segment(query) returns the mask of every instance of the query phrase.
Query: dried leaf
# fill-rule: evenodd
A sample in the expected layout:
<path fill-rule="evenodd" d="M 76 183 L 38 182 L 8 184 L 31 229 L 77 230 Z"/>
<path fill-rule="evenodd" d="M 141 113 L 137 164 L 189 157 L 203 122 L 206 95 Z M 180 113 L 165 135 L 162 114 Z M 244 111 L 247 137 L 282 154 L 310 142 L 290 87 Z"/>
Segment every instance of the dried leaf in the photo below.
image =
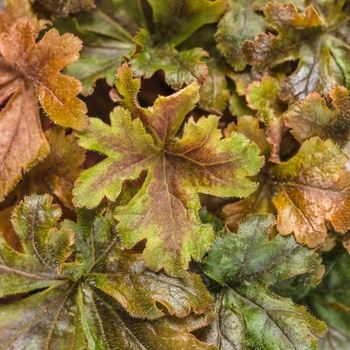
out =
<path fill-rule="evenodd" d="M 317 336 L 323 335 L 327 329 L 324 323 L 312 317 L 303 307 L 295 305 L 290 299 L 280 297 L 268 290 L 268 286 L 277 281 L 307 272 L 313 269 L 317 256 L 313 251 L 299 245 L 292 236 L 284 238 L 279 235 L 269 242 L 269 231 L 274 221 L 273 216 L 261 215 L 251 216 L 242 223 L 236 235 L 227 234 L 217 237 L 207 258 L 203 260 L 205 274 L 222 286 L 216 294 L 216 315 L 213 322 L 199 339 L 212 341 L 221 349 L 245 349 L 249 347 L 263 349 L 317 349 Z"/>
<path fill-rule="evenodd" d="M 208 248 L 213 237 L 211 226 L 201 224 L 198 215 L 200 205 L 197 192 L 220 196 L 247 196 L 257 188 L 255 184 L 246 179 L 246 176 L 254 175 L 263 163 L 257 146 L 250 143 L 244 136 L 233 133 L 230 139 L 220 140 L 222 136 L 218 128 L 218 117 L 212 115 L 207 118 L 200 118 L 196 124 L 191 117 L 184 127 L 182 139 L 175 136 L 183 123 L 186 115 L 191 111 L 198 100 L 198 84 L 195 82 L 174 94 L 166 97 L 160 96 L 150 108 L 141 108 L 136 99 L 140 83 L 139 79 L 133 79 L 129 68 L 125 65 L 119 69 L 117 88 L 124 99 L 120 102 L 124 108 L 116 108 L 111 115 L 111 127 L 96 119 L 92 119 L 92 125 L 88 130 L 77 134 L 83 147 L 101 152 L 109 158 L 82 173 L 74 192 L 76 206 L 95 207 L 105 196 L 112 201 L 120 194 L 122 182 L 127 179 L 136 179 L 144 169 L 148 171 L 147 177 L 139 192 L 127 206 L 117 208 L 115 214 L 120 223 L 118 227 L 123 246 L 131 248 L 138 242 L 147 238 L 147 243 L 144 255 L 148 265 L 157 271 L 163 267 L 169 274 L 182 274 L 192 256 L 195 260 L 199 260 Z M 133 122 L 128 110 L 137 118 Z"/>
<path fill-rule="evenodd" d="M 297 241 L 310 247 L 314 247 L 325 242 L 327 231 L 324 220 L 330 221 L 337 232 L 344 233 L 350 228 L 350 219 L 346 214 L 350 205 L 350 173 L 342 169 L 348 160 L 347 156 L 341 152 L 339 148 L 329 140 L 323 142 L 318 138 L 313 138 L 304 142 L 297 154 L 287 162 L 276 165 L 271 172 L 279 182 L 278 194 L 273 200 L 278 212 L 278 230 L 283 235 L 287 235 L 293 232 Z"/>

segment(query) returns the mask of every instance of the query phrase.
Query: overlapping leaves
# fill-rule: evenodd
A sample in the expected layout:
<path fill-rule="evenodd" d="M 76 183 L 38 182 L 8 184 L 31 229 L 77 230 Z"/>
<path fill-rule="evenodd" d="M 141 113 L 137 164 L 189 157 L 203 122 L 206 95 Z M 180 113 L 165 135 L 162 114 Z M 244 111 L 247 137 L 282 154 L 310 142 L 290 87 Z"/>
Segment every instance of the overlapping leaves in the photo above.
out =
<path fill-rule="evenodd" d="M 150 77 L 158 70 L 164 70 L 166 82 L 175 89 L 179 89 L 185 84 L 189 84 L 195 81 L 202 83 L 208 71 L 206 64 L 200 60 L 208 54 L 201 48 L 192 48 L 188 50 L 179 50 L 175 47 L 184 41 L 199 28 L 204 25 L 218 21 L 226 8 L 226 4 L 224 0 L 211 1 L 207 0 L 186 0 L 166 2 L 159 0 L 149 0 L 146 4 L 139 0 L 115 0 L 111 1 L 97 0 L 95 10 L 80 14 L 75 19 L 68 21 L 56 21 L 57 25 L 64 30 L 69 26 L 71 30 L 83 40 L 82 60 L 68 67 L 67 73 L 76 77 L 84 84 L 84 94 L 91 94 L 96 80 L 100 78 L 107 78 L 108 84 L 113 85 L 115 78 L 115 71 L 120 64 L 123 56 L 128 56 L 134 75 L 139 76 Z"/>
<path fill-rule="evenodd" d="M 77 59 L 81 44 L 80 40 L 71 34 L 58 35 L 57 31 L 53 29 L 47 32 L 39 43 L 34 42 L 43 25 L 42 21 L 37 21 L 30 11 L 28 2 L 21 1 L 19 7 L 23 6 L 19 12 L 19 17 L 14 16 L 14 2 L 8 1 L 8 8 L 0 14 L 3 21 L 0 39 L 0 63 L 1 79 L 0 100 L 4 107 L 0 113 L 0 131 L 2 138 L 0 149 L 0 160 L 2 164 L 0 172 L 0 201 L 10 191 L 21 177 L 22 173 L 47 155 L 49 151 L 49 146 L 41 129 L 39 114 L 38 98 L 43 109 L 55 123 L 82 130 L 88 126 L 88 121 L 85 104 L 75 96 L 81 91 L 81 84 L 74 78 L 62 75 L 59 72 L 63 67 Z"/>
<path fill-rule="evenodd" d="M 277 36 L 271 33 L 261 33 L 256 36 L 254 42 L 248 40 L 243 43 L 243 54 L 248 63 L 258 70 L 262 70 L 268 67 L 273 67 L 283 62 L 299 59 L 298 67 L 293 74 L 283 80 L 279 93 L 282 100 L 293 99 L 291 100 L 303 99 L 311 92 L 325 93 L 337 82 L 349 84 L 349 68 L 347 62 L 349 58 L 348 21 L 347 5 L 345 1 L 341 1 L 338 6 L 330 2 L 324 3 L 320 6 L 316 3 L 317 8 L 322 10 L 322 15 L 318 13 L 312 5 L 306 8 L 304 14 L 300 15 L 294 4 L 288 3 L 284 5 L 276 2 L 270 2 L 264 7 L 265 21 L 267 25 L 278 32 Z"/>
<path fill-rule="evenodd" d="M 317 349 L 317 336 L 324 334 L 327 328 L 324 323 L 315 319 L 303 307 L 295 305 L 290 299 L 280 297 L 268 290 L 268 286 L 277 281 L 307 272 L 313 269 L 317 256 L 313 251 L 299 245 L 292 236 L 284 238 L 279 235 L 269 242 L 269 230 L 274 221 L 273 216 L 261 215 L 251 216 L 242 223 L 236 235 L 227 233 L 216 238 L 208 257 L 203 262 L 205 274 L 211 279 L 219 283 L 221 287 L 214 287 L 213 292 L 216 296 L 215 316 L 212 324 L 201 332 L 200 339 L 213 342 L 220 349 L 242 349 L 246 348 L 271 349 Z"/>
<path fill-rule="evenodd" d="M 67 220 L 57 224 L 61 214 L 59 206 L 51 204 L 52 198 L 46 195 L 40 196 L 30 196 L 14 210 L 12 221 L 15 229 L 21 241 L 24 253 L 19 253 L 8 246 L 4 239 L 0 237 L 0 297 L 26 292 L 36 292 L 15 303 L 0 308 L 0 338 L 2 346 L 7 349 L 25 349 L 29 338 L 34 348 L 61 349 L 108 349 L 112 346 L 127 349 L 145 349 L 162 348 L 177 349 L 188 345 L 190 349 L 213 349 L 210 345 L 199 342 L 187 331 L 205 325 L 208 321 L 199 315 L 207 311 L 211 303 L 211 299 L 201 282 L 199 276 L 187 274 L 186 278 L 178 279 L 148 271 L 140 254 L 124 252 L 120 249 L 111 214 L 106 209 L 93 212 L 81 211 L 77 223 Z M 170 315 L 182 317 L 188 316 L 192 310 L 196 314 L 182 320 Z M 147 318 L 154 321 L 137 320 L 132 317 Z"/>
<path fill-rule="evenodd" d="M 123 107 L 118 107 L 111 113 L 111 127 L 96 119 L 92 119 L 92 125 L 87 131 L 78 133 L 82 147 L 104 153 L 108 158 L 82 174 L 74 191 L 76 206 L 95 207 L 105 196 L 113 201 L 120 192 L 123 181 L 127 179 L 136 179 L 144 169 L 149 172 L 141 189 L 127 206 L 117 208 L 115 214 L 120 223 L 118 227 L 123 246 L 130 248 L 143 239 L 148 238 L 144 256 L 149 266 L 153 269 L 158 270 L 163 267 L 171 274 L 177 274 L 186 268 L 191 257 L 199 260 L 208 249 L 213 238 L 211 226 L 201 224 L 198 215 L 200 205 L 197 192 L 220 196 L 248 196 L 257 186 L 245 177 L 254 175 L 262 164 L 258 147 L 243 136 L 235 133 L 229 138 L 221 140 L 222 136 L 218 128 L 218 116 L 201 117 L 196 123 L 191 117 L 184 126 L 182 138 L 178 138 L 177 134 L 185 119 L 187 113 L 191 111 L 198 100 L 198 86 L 196 82 L 168 97 L 159 96 L 151 108 L 141 108 L 137 101 L 137 95 L 140 85 L 140 79 L 133 79 L 130 69 L 125 65 L 119 69 L 117 87 L 123 98 L 120 103 Z"/>

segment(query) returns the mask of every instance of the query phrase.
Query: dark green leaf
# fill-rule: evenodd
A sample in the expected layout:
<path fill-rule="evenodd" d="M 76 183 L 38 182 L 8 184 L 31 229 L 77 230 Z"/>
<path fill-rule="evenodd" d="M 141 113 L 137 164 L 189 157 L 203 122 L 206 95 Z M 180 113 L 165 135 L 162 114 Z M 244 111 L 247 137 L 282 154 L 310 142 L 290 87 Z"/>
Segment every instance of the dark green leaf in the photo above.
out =
<path fill-rule="evenodd" d="M 302 307 L 296 305 L 289 299 L 281 298 L 268 290 L 268 286 L 274 282 L 311 271 L 314 267 L 317 256 L 313 251 L 299 245 L 292 236 L 285 238 L 278 235 L 270 242 L 269 237 L 270 226 L 275 222 L 273 216 L 261 215 L 257 215 L 248 217 L 241 225 L 237 234 L 228 234 L 217 237 L 207 258 L 203 260 L 205 274 L 223 286 L 216 296 L 216 319 L 204 336 L 202 340 L 211 339 L 221 349 L 245 349 L 249 346 L 261 349 L 317 349 L 317 343 L 316 335 L 320 336 L 327 330 L 324 323 L 315 319 Z M 227 334 L 229 328 L 232 333 L 223 340 L 220 334 Z"/>

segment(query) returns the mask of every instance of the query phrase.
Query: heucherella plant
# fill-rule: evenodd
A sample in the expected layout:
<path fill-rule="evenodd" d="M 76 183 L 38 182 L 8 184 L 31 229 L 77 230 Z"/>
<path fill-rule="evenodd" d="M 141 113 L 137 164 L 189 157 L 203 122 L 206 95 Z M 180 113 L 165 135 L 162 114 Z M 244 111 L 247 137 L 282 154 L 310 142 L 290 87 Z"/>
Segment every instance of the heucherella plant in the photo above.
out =
<path fill-rule="evenodd" d="M 229 0 L 4 0 L 0 2 L 0 137 L 0 349 L 95 350 L 119 349 L 292 350 L 347 350 L 350 339 L 350 166 L 350 1 L 295 0 L 278 2 Z"/>

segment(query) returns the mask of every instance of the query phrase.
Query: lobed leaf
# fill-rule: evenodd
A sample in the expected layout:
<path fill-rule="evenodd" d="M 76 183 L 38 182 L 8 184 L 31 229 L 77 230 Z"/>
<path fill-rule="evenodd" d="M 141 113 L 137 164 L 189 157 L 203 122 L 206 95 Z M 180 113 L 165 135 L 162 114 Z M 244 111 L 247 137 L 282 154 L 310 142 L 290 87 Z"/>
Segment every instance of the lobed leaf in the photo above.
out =
<path fill-rule="evenodd" d="M 332 141 L 328 140 L 324 142 L 315 137 L 304 142 L 297 154 L 287 162 L 276 165 L 272 173 L 280 183 L 278 193 L 273 200 L 278 212 L 278 230 L 283 235 L 287 235 L 293 232 L 298 242 L 313 247 L 325 242 L 327 231 L 324 220 L 330 221 L 337 232 L 344 233 L 350 228 L 350 222 L 346 214 L 350 204 L 349 183 L 350 179 L 349 172 L 342 170 L 348 159 Z"/>
<path fill-rule="evenodd" d="M 220 21 L 218 26 L 218 30 L 215 36 L 217 42 L 217 46 L 230 65 L 232 66 L 235 71 L 242 71 L 247 65 L 242 53 L 242 44 L 244 40 L 253 40 L 256 34 L 263 32 L 267 29 L 262 16 L 256 12 L 253 6 L 256 2 L 255 0 L 245 1 L 241 0 L 237 1 L 230 0 L 228 10 Z M 268 1 L 264 1 L 265 4 Z"/>
<path fill-rule="evenodd" d="M 292 133 L 300 143 L 312 137 L 317 136 L 323 140 L 331 139 L 337 143 L 340 147 L 344 146 L 348 139 L 350 124 L 350 110 L 349 91 L 344 87 L 340 86 L 336 86 L 328 93 L 332 99 L 332 109 L 329 108 L 324 98 L 315 93 L 310 94 L 306 97 L 305 101 L 299 102 L 291 106 L 284 115 L 287 126 L 292 127 Z"/>
<path fill-rule="evenodd" d="M 31 27 L 28 22 L 23 21 L 15 24 L 11 29 L 9 34 L 3 33 L 0 38 L 0 51 L 5 60 L 17 70 L 19 76 L 23 75 L 37 88 L 37 92 L 41 105 L 53 121 L 63 126 L 76 128 L 80 130 L 88 127 L 88 120 L 86 116 L 86 105 L 75 96 L 81 91 L 81 85 L 79 81 L 71 77 L 60 75 L 59 71 L 68 64 L 78 59 L 78 53 L 81 48 L 81 41 L 71 34 L 65 34 L 61 37 L 54 28 L 47 32 L 41 41 L 36 45 Z"/>
<path fill-rule="evenodd" d="M 16 303 L 0 307 L 0 340 L 6 349 L 26 349 L 30 337 L 32 346 L 39 348 L 44 346 L 48 349 L 76 349 L 95 348 L 108 349 L 112 346 L 122 346 L 127 349 L 151 349 L 155 343 L 162 347 L 168 341 L 168 349 L 178 349 L 179 346 L 194 349 L 212 349 L 212 346 L 200 342 L 187 332 L 207 324 L 211 316 L 199 316 L 210 308 L 211 298 L 197 275 L 189 274 L 180 279 L 149 271 L 140 255 L 121 251 L 114 229 L 114 221 L 111 214 L 105 209 L 93 212 L 84 210 L 79 212 L 77 223 L 66 220 L 58 225 L 61 212 L 58 206 L 51 203 L 52 198 L 47 195 L 27 197 L 15 210 L 12 218 L 15 229 L 21 240 L 24 253 L 15 252 L 0 236 L 0 273 L 2 282 L 0 288 L 0 297 L 21 292 L 35 292 Z M 197 315 L 186 318 L 192 310 Z M 136 319 L 132 317 L 148 318 L 149 320 Z M 148 329 L 153 329 L 151 337 Z"/>
<path fill-rule="evenodd" d="M 163 267 L 169 274 L 182 274 L 192 256 L 196 260 L 200 259 L 209 247 L 213 234 L 211 226 L 201 224 L 198 214 L 200 207 L 197 192 L 220 196 L 247 196 L 257 187 L 245 177 L 255 174 L 262 163 L 257 146 L 251 145 L 245 137 L 235 133 L 228 139 L 220 140 L 222 135 L 218 129 L 218 118 L 214 116 L 199 119 L 196 124 L 192 118 L 185 125 L 181 139 L 175 136 L 184 121 L 186 115 L 198 100 L 198 85 L 194 83 L 172 95 L 166 97 L 160 96 L 151 108 L 140 108 L 136 96 L 141 82 L 137 79 L 133 79 L 129 68 L 125 65 L 120 68 L 117 84 L 119 92 L 124 98 L 120 103 L 138 118 L 132 121 L 128 111 L 120 107 L 111 114 L 111 127 L 97 120 L 93 120 L 90 128 L 86 132 L 78 133 L 80 144 L 89 149 L 104 153 L 108 158 L 82 174 L 74 191 L 76 205 L 94 207 L 101 201 L 104 195 L 109 199 L 114 200 L 120 192 L 123 180 L 138 178 L 142 170 L 148 170 L 147 178 L 139 191 L 126 207 L 116 207 L 115 216 L 120 222 L 118 227 L 123 246 L 130 248 L 147 237 L 147 244 L 144 253 L 148 266 L 157 271 Z M 91 187 L 95 188 L 94 194 L 89 193 Z M 142 123 L 150 133 L 146 133 L 143 129 Z"/>
<path fill-rule="evenodd" d="M 154 32 L 152 33 L 145 28 L 141 30 L 135 38 L 136 48 L 130 60 L 131 67 L 135 75 L 149 78 L 155 71 L 160 69 L 164 71 L 166 81 L 173 89 L 180 89 L 184 84 L 189 84 L 195 81 L 202 85 L 208 71 L 207 67 L 200 59 L 207 56 L 206 52 L 199 48 L 183 51 L 178 51 L 175 47 L 183 42 L 199 28 L 206 24 L 217 22 L 223 13 L 226 7 L 225 1 L 221 0 L 212 1 L 204 0 L 182 0 L 175 2 L 165 2 L 158 0 L 147 0 L 151 6 L 154 20 Z"/>
<path fill-rule="evenodd" d="M 236 235 L 228 234 L 217 237 L 207 258 L 203 260 L 205 274 L 210 278 L 218 282 L 222 286 L 216 295 L 216 315 L 214 323 L 208 327 L 200 339 L 213 341 L 220 348 L 234 349 L 239 348 L 280 349 L 317 349 L 317 339 L 315 335 L 319 336 L 325 333 L 326 327 L 324 323 L 313 318 L 303 307 L 297 306 L 289 299 L 282 298 L 269 291 L 267 287 L 276 281 L 286 279 L 313 269 L 316 258 L 315 252 L 299 245 L 292 236 L 285 238 L 278 236 L 269 242 L 269 230 L 274 221 L 273 216 L 261 215 L 249 216 L 241 225 Z"/>
<path fill-rule="evenodd" d="M 185 84 L 189 84 L 197 80 L 199 84 L 203 84 L 208 71 L 206 64 L 200 61 L 201 58 L 209 56 L 206 52 L 200 48 L 193 48 L 195 49 L 180 52 L 168 45 L 159 47 L 153 44 L 150 34 L 147 30 L 142 29 L 134 39 L 136 43 L 136 49 L 130 63 L 134 75 L 149 78 L 158 70 L 163 70 L 165 74 L 165 80 L 173 89 L 180 89 Z"/>

